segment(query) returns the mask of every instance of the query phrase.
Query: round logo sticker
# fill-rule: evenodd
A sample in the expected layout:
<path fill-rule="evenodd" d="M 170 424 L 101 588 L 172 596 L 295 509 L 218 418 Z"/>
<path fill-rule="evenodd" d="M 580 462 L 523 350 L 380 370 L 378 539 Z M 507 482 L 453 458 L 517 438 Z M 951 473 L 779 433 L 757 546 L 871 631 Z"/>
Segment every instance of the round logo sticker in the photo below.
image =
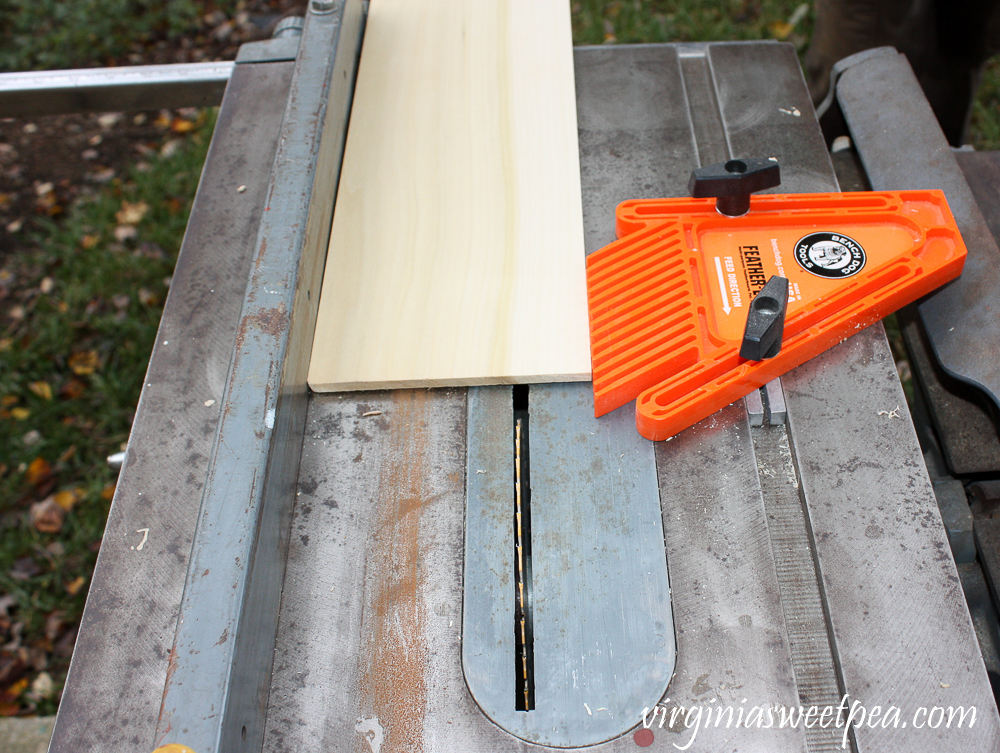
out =
<path fill-rule="evenodd" d="M 862 270 L 866 262 L 866 255 L 862 246 L 849 237 L 836 233 L 822 232 L 807 235 L 796 244 L 794 252 L 795 259 L 803 269 L 818 276 L 829 278 L 843 278 L 853 276 Z"/>

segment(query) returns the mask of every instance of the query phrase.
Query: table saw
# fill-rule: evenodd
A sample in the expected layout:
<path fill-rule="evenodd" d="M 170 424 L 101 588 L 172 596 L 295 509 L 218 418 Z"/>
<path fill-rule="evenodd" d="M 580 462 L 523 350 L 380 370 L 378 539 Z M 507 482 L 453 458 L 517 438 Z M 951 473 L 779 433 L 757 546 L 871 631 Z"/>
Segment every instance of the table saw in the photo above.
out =
<path fill-rule="evenodd" d="M 901 317 L 923 386 L 912 420 L 882 325 L 877 323 L 664 443 L 639 438 L 629 405 L 596 420 L 587 383 L 309 394 L 305 378 L 365 15 L 363 3 L 313 1 L 296 43 L 248 45 L 227 70 L 218 119 L 134 422 L 51 744 L 50 751 L 372 751 L 486 751 L 576 748 L 762 752 L 1000 750 L 1000 723 L 990 681 L 1000 669 L 992 585 L 1000 536 L 991 526 L 999 455 L 992 409 L 999 394 L 996 244 L 952 150 L 947 147 L 904 57 L 887 49 L 840 63 L 835 97 L 825 108 L 857 149 L 833 155 L 851 181 L 874 189 L 944 188 L 970 252 L 962 279 Z M 782 168 L 782 192 L 837 192 L 839 181 L 791 45 L 757 42 L 583 47 L 574 51 L 586 251 L 614 241 L 614 206 L 626 199 L 684 196 L 691 169 L 743 156 L 776 157 Z M 997 163 L 959 153 L 987 196 L 997 186 Z M 515 598 L 517 554 L 530 554 L 530 595 Z M 530 484 L 530 512 L 515 508 L 515 476 Z M 780 725 L 778 711 L 801 708 L 801 719 Z M 965 495 L 971 482 L 977 506 L 975 527 Z M 514 627 L 530 611 L 531 635 Z"/>

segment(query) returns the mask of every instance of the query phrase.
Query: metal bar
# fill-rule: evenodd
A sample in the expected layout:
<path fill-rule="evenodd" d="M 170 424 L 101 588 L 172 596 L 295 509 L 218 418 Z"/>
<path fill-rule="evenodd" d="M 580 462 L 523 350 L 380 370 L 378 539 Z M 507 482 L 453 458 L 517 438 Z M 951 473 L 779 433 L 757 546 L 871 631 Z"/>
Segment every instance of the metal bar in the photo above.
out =
<path fill-rule="evenodd" d="M 842 697 L 834 654 L 827 632 L 823 597 L 819 586 L 812 540 L 799 492 L 800 487 L 786 426 L 769 425 L 752 429 L 758 473 L 768 519 L 768 531 L 775 559 L 782 606 L 799 696 L 807 706 L 836 707 Z M 810 753 L 843 750 L 842 729 L 831 731 L 813 724 L 805 729 Z"/>
<path fill-rule="evenodd" d="M 748 416 L 750 426 L 755 427 L 763 425 L 765 416 L 765 409 L 761 390 L 758 389 L 753 391 L 744 397 L 744 402 Z"/>
<path fill-rule="evenodd" d="M 767 406 L 767 418 L 770 425 L 780 425 L 785 423 L 787 414 L 786 407 L 782 385 L 780 379 L 775 379 L 765 385 L 763 389 L 763 393 L 766 398 Z"/>
<path fill-rule="evenodd" d="M 182 64 L 4 73 L 0 74 L 0 117 L 30 117 L 70 113 L 145 110 L 165 108 L 216 106 L 222 101 L 223 94 L 235 68 L 235 62 L 226 61 Z"/>
<path fill-rule="evenodd" d="M 132 429 L 53 734 L 50 752 L 65 753 L 82 749 L 97 753 L 148 753 L 152 748 L 192 540 L 236 328 L 281 125 L 281 108 L 273 106 L 287 97 L 293 65 L 285 64 L 239 66 L 226 90 L 164 309 Z"/>
<path fill-rule="evenodd" d="M 936 188 L 944 191 L 969 252 L 961 277 L 921 301 L 918 307 L 932 349 L 946 372 L 985 391 L 995 404 L 1000 407 L 1000 374 L 995 357 L 1000 350 L 1000 325 L 995 314 L 1000 308 L 1000 250 L 983 217 L 972 192 L 906 58 L 890 48 L 883 48 L 880 54 L 846 59 L 836 84 L 837 98 L 873 190 Z M 900 144 L 906 144 L 906 158 L 900 153 Z"/>
<path fill-rule="evenodd" d="M 240 320 L 233 355 L 222 398 L 222 410 L 198 520 L 157 733 L 157 743 L 180 743 L 203 753 L 261 749 L 291 511 L 302 443 L 307 401 L 306 374 L 326 250 L 364 16 L 361 0 L 346 0 L 333 14 L 310 12 L 306 20 Z"/>

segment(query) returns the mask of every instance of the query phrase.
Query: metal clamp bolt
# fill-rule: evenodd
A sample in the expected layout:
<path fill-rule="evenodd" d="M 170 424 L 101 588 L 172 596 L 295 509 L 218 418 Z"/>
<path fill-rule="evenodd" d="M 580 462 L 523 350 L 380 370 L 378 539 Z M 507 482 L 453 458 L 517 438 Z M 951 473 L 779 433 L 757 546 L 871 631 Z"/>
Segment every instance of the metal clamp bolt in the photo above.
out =
<path fill-rule="evenodd" d="M 731 217 L 738 217 L 747 213 L 750 206 L 750 194 L 780 185 L 780 176 L 779 165 L 775 159 L 752 158 L 754 159 L 732 159 L 725 163 L 698 168 L 692 172 L 689 182 L 689 192 L 693 198 L 704 198 L 713 197 L 717 199 L 716 207 L 720 214 Z"/>
<path fill-rule="evenodd" d="M 317 15 L 323 15 L 333 13 L 337 6 L 336 0 L 311 0 L 310 7 L 311 12 Z"/>

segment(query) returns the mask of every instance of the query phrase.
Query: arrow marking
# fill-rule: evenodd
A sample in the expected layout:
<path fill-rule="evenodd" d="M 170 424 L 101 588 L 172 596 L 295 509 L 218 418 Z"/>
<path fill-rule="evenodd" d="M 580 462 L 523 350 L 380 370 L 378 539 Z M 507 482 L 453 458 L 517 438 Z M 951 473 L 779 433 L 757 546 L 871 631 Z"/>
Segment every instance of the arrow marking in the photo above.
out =
<path fill-rule="evenodd" d="M 731 313 L 732 309 L 729 304 L 729 300 L 724 276 L 720 259 L 719 257 L 715 257 L 715 265 L 717 270 L 720 290 L 723 300 L 723 310 L 727 316 Z"/>

